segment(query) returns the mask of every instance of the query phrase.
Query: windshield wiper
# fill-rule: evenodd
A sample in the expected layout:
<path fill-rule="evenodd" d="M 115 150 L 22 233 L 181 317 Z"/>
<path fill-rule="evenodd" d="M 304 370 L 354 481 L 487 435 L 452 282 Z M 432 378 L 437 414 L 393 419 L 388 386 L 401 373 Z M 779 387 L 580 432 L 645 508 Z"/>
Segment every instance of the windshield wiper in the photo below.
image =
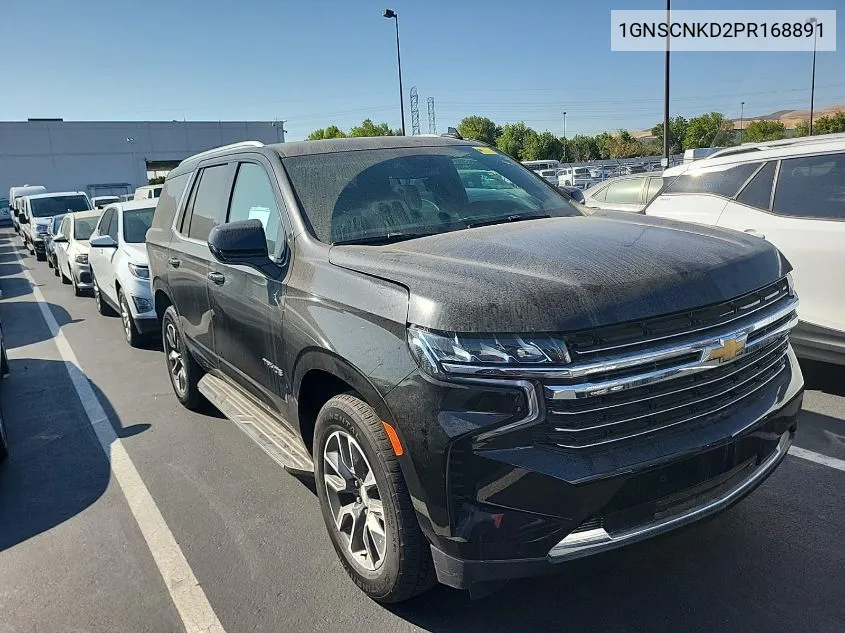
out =
<path fill-rule="evenodd" d="M 435 235 L 439 234 L 435 232 L 425 233 L 412 233 L 394 232 L 383 235 L 373 236 L 365 236 L 344 240 L 333 241 L 332 245 L 369 245 L 386 244 Z"/>
<path fill-rule="evenodd" d="M 466 228 L 475 228 L 490 225 L 536 219 L 544 219 L 552 217 L 548 214 L 513 214 L 511 215 L 468 223 Z"/>

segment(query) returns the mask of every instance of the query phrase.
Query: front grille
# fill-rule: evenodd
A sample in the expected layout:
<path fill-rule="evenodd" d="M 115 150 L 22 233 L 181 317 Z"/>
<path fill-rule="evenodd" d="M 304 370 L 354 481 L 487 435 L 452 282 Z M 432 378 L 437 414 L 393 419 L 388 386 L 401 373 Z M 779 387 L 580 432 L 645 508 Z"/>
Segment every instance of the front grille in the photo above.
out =
<path fill-rule="evenodd" d="M 579 340 L 572 364 L 559 379 L 545 378 L 544 385 L 546 411 L 545 422 L 537 427 L 535 437 L 540 443 L 566 449 L 585 449 L 710 423 L 783 376 L 787 364 L 788 332 L 797 322 L 797 300 L 791 293 L 787 279 L 734 300 L 678 315 L 640 322 L 632 331 L 630 325 L 602 329 L 602 336 L 593 336 L 588 346 L 582 333 L 566 341 Z M 696 324 L 687 331 L 656 327 L 670 322 Z M 647 330 L 650 338 L 646 343 L 633 341 L 636 331 L 642 337 Z"/>

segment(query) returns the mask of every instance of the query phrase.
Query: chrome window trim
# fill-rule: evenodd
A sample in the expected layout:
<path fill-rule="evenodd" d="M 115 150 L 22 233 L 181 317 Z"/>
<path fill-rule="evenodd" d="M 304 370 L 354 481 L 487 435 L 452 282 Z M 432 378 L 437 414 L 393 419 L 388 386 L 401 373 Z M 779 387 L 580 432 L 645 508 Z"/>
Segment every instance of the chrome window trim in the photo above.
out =
<path fill-rule="evenodd" d="M 643 364 L 696 353 L 700 354 L 700 358 L 693 366 L 704 363 L 709 352 L 722 347 L 721 339 L 731 338 L 738 339 L 748 336 L 795 312 L 799 303 L 797 297 L 793 297 L 787 304 L 750 324 L 739 328 L 728 328 L 716 329 L 705 338 L 687 342 L 673 344 L 646 351 L 627 354 L 601 360 L 553 368 L 537 367 L 466 365 L 453 363 L 441 363 L 443 370 L 451 375 L 460 375 L 480 377 L 492 377 L 567 378 L 578 378 L 598 373 L 634 367 Z M 770 333 L 758 340 L 768 340 L 774 333 Z M 797 316 L 787 324 L 791 328 L 797 320 Z M 755 346 L 759 341 L 752 342 Z"/>

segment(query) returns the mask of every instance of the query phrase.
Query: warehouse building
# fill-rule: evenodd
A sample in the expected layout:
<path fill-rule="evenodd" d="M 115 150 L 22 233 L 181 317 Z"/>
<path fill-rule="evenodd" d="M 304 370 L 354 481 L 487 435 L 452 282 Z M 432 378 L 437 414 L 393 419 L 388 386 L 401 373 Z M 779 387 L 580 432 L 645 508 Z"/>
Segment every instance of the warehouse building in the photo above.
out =
<path fill-rule="evenodd" d="M 255 140 L 267 143 L 284 142 L 283 122 L 212 122 L 146 121 L 100 122 L 66 121 L 59 119 L 31 119 L 24 122 L 0 122 L 0 196 L 4 196 L 11 186 L 29 184 L 45 186 L 48 191 L 81 190 L 92 196 L 98 195 L 132 193 L 136 187 L 147 184 L 149 178 L 164 174 L 188 156 L 218 146 L 246 140 Z"/>

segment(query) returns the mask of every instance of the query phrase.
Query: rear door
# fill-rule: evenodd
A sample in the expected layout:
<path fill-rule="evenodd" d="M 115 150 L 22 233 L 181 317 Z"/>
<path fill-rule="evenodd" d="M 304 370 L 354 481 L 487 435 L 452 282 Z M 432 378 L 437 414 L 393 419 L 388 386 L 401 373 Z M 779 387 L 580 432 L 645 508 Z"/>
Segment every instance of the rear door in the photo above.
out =
<path fill-rule="evenodd" d="M 200 170 L 189 199 L 181 218 L 177 219 L 175 230 L 168 249 L 167 274 L 172 300 L 179 315 L 181 327 L 192 349 L 206 366 L 217 366 L 214 350 L 213 315 L 209 301 L 208 284 L 209 263 L 211 256 L 207 243 L 208 234 L 213 227 L 225 221 L 228 198 L 231 188 L 234 165 L 224 159 L 203 164 Z"/>
<path fill-rule="evenodd" d="M 107 269 L 110 259 L 106 251 L 112 251 L 115 249 L 107 249 L 91 245 L 89 248 L 89 262 L 93 275 L 96 277 L 98 286 L 101 294 L 106 294 L 111 300 L 111 293 L 106 292 L 106 286 L 108 285 L 109 273 Z M 91 238 L 108 234 L 108 226 L 116 210 L 112 207 L 105 209 Z"/>
<path fill-rule="evenodd" d="M 604 201 L 598 204 L 599 208 L 616 211 L 639 212 L 644 206 L 643 198 L 644 178 L 631 177 L 633 178 L 621 178 L 608 184 L 604 193 Z"/>
<path fill-rule="evenodd" d="M 799 313 L 802 321 L 845 332 L 845 212 L 845 152 L 784 159 L 766 164 L 721 214 L 718 225 L 763 236 L 782 252 L 794 267 L 793 274 L 796 290 L 800 298 Z"/>
<path fill-rule="evenodd" d="M 214 317 L 214 331 L 215 347 L 220 363 L 220 369 L 240 385 L 270 406 L 277 408 L 282 405 L 286 377 L 282 374 L 281 345 L 283 338 L 281 334 L 285 292 L 283 281 L 270 279 L 264 274 L 250 267 L 228 265 L 212 260 L 210 267 L 213 277 L 209 285 L 210 298 Z M 262 222 L 267 238 L 268 252 L 271 258 L 284 254 L 283 206 L 281 194 L 270 164 L 262 155 L 249 155 L 249 159 L 242 159 L 237 168 L 227 221 L 257 219 Z"/>

